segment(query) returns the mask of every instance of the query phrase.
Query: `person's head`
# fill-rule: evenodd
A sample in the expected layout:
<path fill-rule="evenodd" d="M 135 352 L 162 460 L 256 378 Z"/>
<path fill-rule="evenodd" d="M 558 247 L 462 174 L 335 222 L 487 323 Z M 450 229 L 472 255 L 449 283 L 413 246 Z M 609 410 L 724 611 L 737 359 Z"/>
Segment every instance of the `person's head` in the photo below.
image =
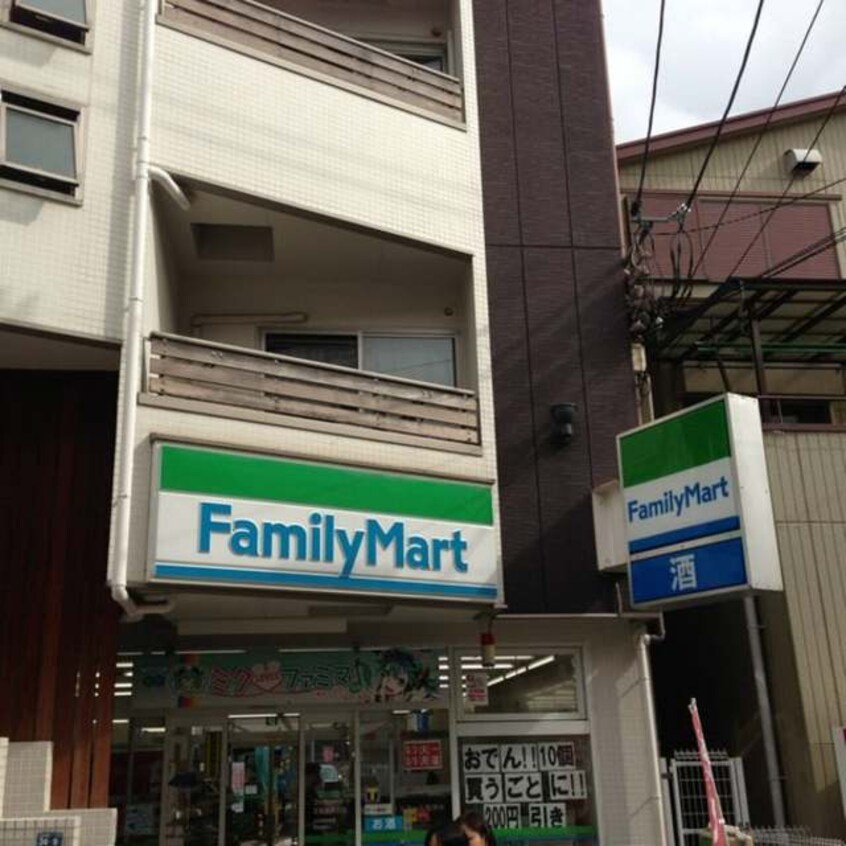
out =
<path fill-rule="evenodd" d="M 462 825 L 457 821 L 448 823 L 444 826 L 436 833 L 438 846 L 469 846 L 469 840 Z"/>
<path fill-rule="evenodd" d="M 459 822 L 468 840 L 469 846 L 496 846 L 495 836 L 493 830 L 484 819 L 482 815 L 474 811 L 468 811 L 459 818 Z"/>
<path fill-rule="evenodd" d="M 441 846 L 439 836 L 439 830 L 436 828 L 432 828 L 427 831 L 425 837 L 424 846 Z"/>

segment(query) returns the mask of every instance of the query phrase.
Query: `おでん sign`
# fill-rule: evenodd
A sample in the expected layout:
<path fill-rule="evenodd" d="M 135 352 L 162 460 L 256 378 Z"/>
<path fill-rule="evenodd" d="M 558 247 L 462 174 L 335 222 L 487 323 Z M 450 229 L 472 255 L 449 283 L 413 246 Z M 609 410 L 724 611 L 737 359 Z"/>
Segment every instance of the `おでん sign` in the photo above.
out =
<path fill-rule="evenodd" d="M 782 585 L 758 404 L 756 399 L 727 394 L 618 436 L 618 458 L 624 505 L 632 604 L 639 607 L 652 607 L 753 590 L 782 590 Z"/>
<path fill-rule="evenodd" d="M 434 598 L 491 603 L 500 598 L 491 486 L 161 443 L 154 445 L 153 492 L 149 572 L 151 581 Z"/>

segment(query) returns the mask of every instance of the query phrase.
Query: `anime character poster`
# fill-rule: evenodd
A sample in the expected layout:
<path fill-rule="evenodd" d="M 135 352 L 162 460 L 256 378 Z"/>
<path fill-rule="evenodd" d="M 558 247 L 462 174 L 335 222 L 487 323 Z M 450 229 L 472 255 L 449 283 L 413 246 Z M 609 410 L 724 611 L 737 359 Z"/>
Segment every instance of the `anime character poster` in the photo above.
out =
<path fill-rule="evenodd" d="M 438 657 L 436 652 L 396 648 L 387 650 L 323 652 L 254 652 L 220 655 L 180 655 L 156 658 L 147 657 L 136 659 L 133 678 L 133 708 L 170 707 L 207 707 L 237 701 L 246 704 L 266 704 L 333 703 L 425 705 L 437 703 L 445 693 L 439 686 Z"/>

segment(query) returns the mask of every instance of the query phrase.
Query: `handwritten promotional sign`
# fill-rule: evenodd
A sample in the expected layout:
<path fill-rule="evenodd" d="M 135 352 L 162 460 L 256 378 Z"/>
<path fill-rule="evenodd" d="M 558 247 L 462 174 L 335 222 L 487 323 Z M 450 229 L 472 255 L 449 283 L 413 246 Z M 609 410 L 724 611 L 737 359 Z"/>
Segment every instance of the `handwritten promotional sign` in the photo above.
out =
<path fill-rule="evenodd" d="M 564 828 L 569 825 L 566 802 L 584 800 L 589 796 L 585 769 L 578 769 L 574 743 L 567 741 L 542 741 L 533 743 L 515 742 L 467 743 L 462 746 L 461 755 L 463 778 L 463 802 L 467 805 L 481 805 L 486 821 L 495 828 Z"/>
<path fill-rule="evenodd" d="M 403 742 L 403 766 L 406 771 L 433 771 L 442 769 L 443 765 L 442 742 L 438 739 L 431 740 L 416 740 Z"/>

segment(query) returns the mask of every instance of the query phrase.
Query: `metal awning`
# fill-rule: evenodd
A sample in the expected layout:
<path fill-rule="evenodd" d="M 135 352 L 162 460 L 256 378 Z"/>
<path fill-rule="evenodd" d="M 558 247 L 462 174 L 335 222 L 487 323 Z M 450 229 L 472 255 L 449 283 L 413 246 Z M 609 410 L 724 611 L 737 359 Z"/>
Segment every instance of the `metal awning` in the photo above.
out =
<path fill-rule="evenodd" d="M 846 363 L 846 281 L 837 279 L 750 279 L 734 278 L 718 285 L 707 298 L 695 301 L 670 316 L 648 341 L 653 360 L 676 363 L 699 362 L 765 364 L 805 364 Z"/>

